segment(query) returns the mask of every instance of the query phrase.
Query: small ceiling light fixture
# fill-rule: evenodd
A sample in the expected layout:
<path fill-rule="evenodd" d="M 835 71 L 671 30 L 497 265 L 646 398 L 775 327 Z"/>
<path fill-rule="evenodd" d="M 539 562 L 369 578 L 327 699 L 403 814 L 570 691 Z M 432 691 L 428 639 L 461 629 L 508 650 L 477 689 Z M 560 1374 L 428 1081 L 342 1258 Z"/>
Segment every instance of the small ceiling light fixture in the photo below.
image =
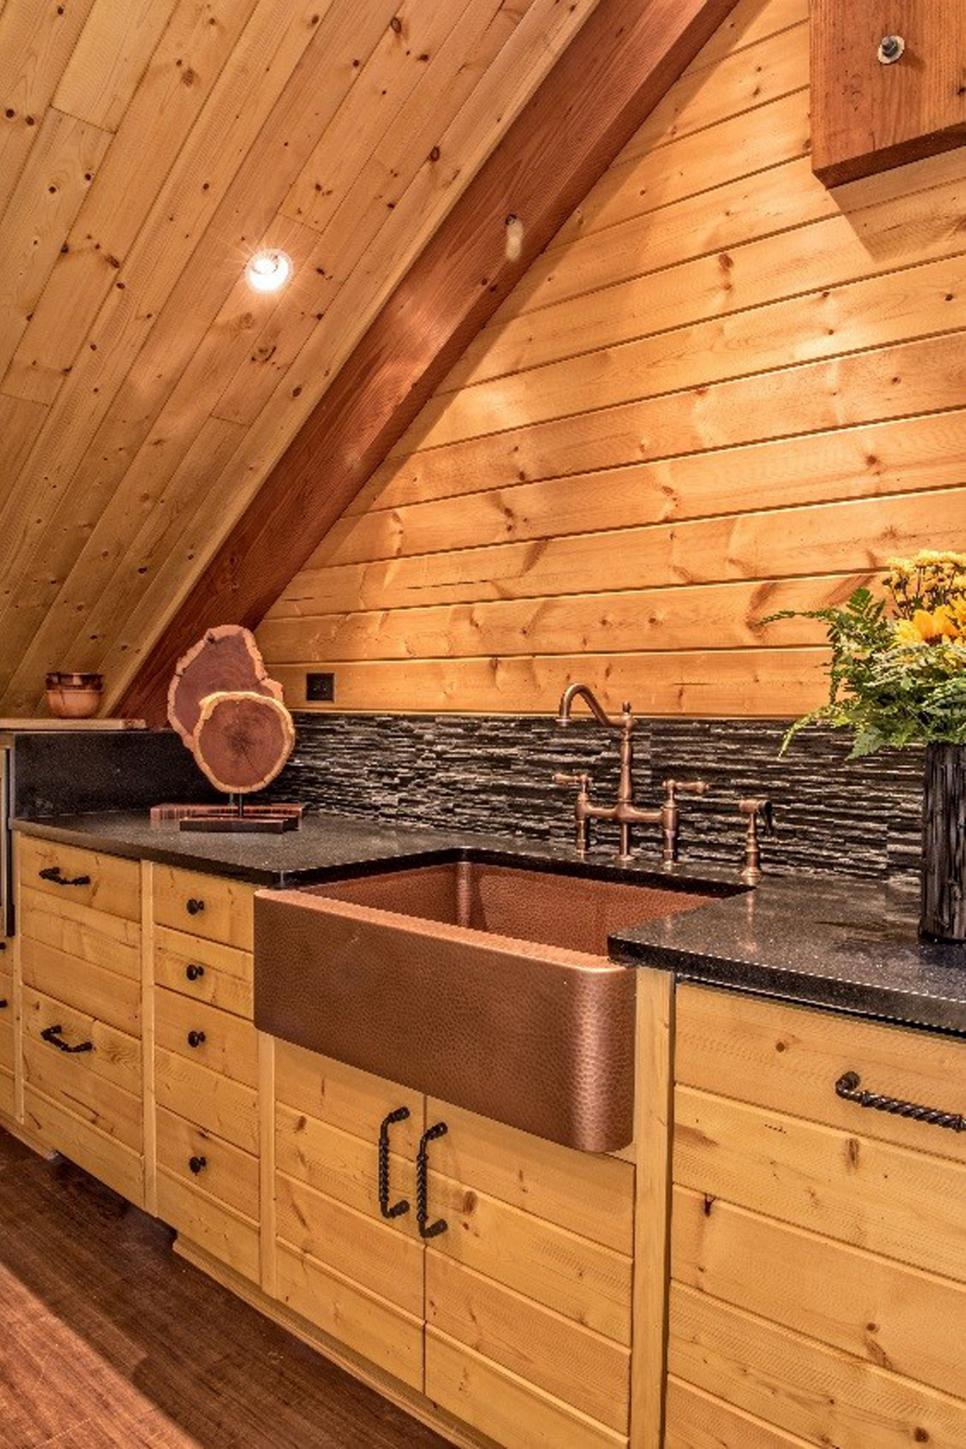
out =
<path fill-rule="evenodd" d="M 288 254 L 280 250 L 265 250 L 254 254 L 246 266 L 246 278 L 250 286 L 256 291 L 265 293 L 278 291 L 290 280 L 293 270 L 293 264 Z"/>

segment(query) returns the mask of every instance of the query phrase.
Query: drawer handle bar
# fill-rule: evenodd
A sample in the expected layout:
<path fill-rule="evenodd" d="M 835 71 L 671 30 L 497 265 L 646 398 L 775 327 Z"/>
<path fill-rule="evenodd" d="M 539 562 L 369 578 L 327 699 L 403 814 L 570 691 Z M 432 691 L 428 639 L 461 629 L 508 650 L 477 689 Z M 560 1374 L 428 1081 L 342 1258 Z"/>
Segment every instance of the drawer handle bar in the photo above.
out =
<path fill-rule="evenodd" d="M 408 1212 L 411 1208 L 407 1199 L 401 1199 L 390 1206 L 390 1155 L 389 1132 L 390 1126 L 410 1118 L 410 1111 L 408 1107 L 402 1106 L 387 1114 L 380 1126 L 378 1149 L 378 1195 L 380 1210 L 384 1218 L 393 1219 Z"/>
<path fill-rule="evenodd" d="M 62 1052 L 73 1054 L 89 1052 L 95 1048 L 92 1041 L 81 1042 L 72 1046 L 62 1039 L 63 1027 L 59 1025 L 52 1025 L 42 1030 L 40 1034 L 43 1039 Z"/>
<path fill-rule="evenodd" d="M 189 1158 L 188 1166 L 193 1175 L 198 1175 L 207 1168 L 207 1160 L 205 1156 L 201 1155 L 194 1155 Z"/>
<path fill-rule="evenodd" d="M 855 1103 L 861 1107 L 874 1109 L 958 1132 L 966 1131 L 966 1115 L 948 1112 L 870 1091 L 860 1087 L 860 1075 L 851 1070 L 842 1075 L 835 1084 L 836 1093 L 841 1098 Z"/>
<path fill-rule="evenodd" d="M 439 1122 L 426 1130 L 421 1137 L 417 1157 L 416 1187 L 417 1207 L 416 1217 L 421 1238 L 430 1239 L 446 1231 L 448 1226 L 446 1220 L 440 1219 L 430 1224 L 428 1220 L 428 1144 L 446 1134 L 448 1130 L 447 1123 Z"/>
<path fill-rule="evenodd" d="M 60 866 L 54 866 L 44 868 L 39 871 L 40 878 L 62 886 L 85 886 L 91 884 L 91 877 L 87 874 L 82 874 L 72 878 L 64 877 Z"/>

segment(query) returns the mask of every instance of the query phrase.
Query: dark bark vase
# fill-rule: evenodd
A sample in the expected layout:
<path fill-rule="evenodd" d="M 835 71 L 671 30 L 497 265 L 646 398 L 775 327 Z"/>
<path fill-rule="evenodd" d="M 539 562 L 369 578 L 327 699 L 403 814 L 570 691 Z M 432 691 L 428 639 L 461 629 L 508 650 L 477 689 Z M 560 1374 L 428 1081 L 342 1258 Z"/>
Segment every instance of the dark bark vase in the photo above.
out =
<path fill-rule="evenodd" d="M 921 934 L 929 939 L 959 942 L 966 941 L 966 745 L 930 744 L 926 751 L 924 788 Z"/>

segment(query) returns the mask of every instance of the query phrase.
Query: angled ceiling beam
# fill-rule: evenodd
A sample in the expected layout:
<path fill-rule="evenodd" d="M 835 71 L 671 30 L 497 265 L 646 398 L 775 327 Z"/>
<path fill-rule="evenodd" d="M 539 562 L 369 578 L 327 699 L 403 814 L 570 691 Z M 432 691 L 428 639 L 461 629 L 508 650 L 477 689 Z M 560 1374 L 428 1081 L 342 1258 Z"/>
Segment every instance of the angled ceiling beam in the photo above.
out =
<path fill-rule="evenodd" d="M 598 5 L 417 258 L 247 508 L 207 564 L 141 665 L 119 705 L 122 713 L 162 724 L 167 686 L 179 655 L 210 626 L 230 622 L 255 627 L 408 427 L 454 362 L 730 11 L 737 0 L 601 0 Z M 522 248 L 508 258 L 506 220 L 512 215 L 523 223 Z"/>

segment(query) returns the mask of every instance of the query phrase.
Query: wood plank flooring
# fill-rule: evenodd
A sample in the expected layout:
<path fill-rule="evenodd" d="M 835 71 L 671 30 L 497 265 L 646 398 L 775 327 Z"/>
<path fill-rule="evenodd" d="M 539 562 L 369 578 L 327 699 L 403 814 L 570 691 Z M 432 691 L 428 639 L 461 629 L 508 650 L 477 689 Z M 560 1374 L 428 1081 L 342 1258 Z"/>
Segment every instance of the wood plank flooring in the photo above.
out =
<path fill-rule="evenodd" d="M 444 1449 L 444 1441 L 256 1313 L 171 1253 L 169 1231 L 64 1160 L 43 1161 L 0 1129 L 0 1446 L 5 1449 L 50 1445 L 66 1449 L 340 1449 Z"/>

